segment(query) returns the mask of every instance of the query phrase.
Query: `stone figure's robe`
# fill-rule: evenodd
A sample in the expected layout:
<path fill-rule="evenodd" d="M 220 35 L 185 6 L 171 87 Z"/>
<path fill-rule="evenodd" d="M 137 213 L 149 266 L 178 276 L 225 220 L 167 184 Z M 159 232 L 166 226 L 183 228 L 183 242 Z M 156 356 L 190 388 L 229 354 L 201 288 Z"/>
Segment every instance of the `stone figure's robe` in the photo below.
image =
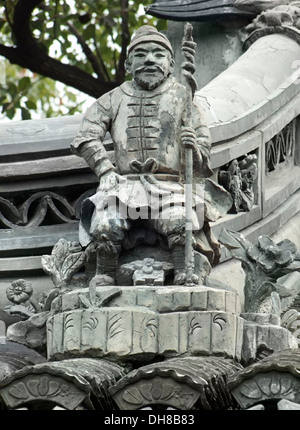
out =
<path fill-rule="evenodd" d="M 98 211 L 107 206 L 113 197 L 129 208 L 137 208 L 150 207 L 159 210 L 168 205 L 184 205 L 185 198 L 183 181 L 185 168 L 184 150 L 181 141 L 181 131 L 187 122 L 185 116 L 186 98 L 186 89 L 173 78 L 168 78 L 161 86 L 152 91 L 141 91 L 136 89 L 133 82 L 126 82 L 119 87 L 100 97 L 86 112 L 79 133 L 72 143 L 71 148 L 74 153 L 83 157 L 99 178 L 112 169 L 122 176 L 126 182 L 104 193 L 99 187 L 97 193 L 89 199 Z M 209 161 L 210 147 L 210 135 L 199 106 L 194 103 L 192 124 L 196 134 L 196 147 L 193 152 L 194 189 L 193 198 L 193 206 L 205 203 L 200 215 L 206 221 L 214 221 L 231 207 L 231 201 L 224 189 L 213 182 L 204 179 L 212 174 Z M 103 144 L 107 132 L 110 133 L 114 145 L 115 165 L 109 158 Z M 82 222 L 87 231 L 93 205 L 83 205 Z M 158 161 L 151 169 L 145 169 L 144 162 L 150 158 Z M 213 240 L 208 239 L 205 244 L 211 250 L 210 242 L 217 246 Z M 208 195 L 203 189 L 209 190 Z"/>

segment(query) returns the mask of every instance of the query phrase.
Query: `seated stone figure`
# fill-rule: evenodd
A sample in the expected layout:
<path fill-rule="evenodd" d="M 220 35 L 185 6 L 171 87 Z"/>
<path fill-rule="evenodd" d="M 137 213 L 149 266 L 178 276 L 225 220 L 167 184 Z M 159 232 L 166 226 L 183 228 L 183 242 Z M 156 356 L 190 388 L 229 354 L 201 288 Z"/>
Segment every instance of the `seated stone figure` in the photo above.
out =
<path fill-rule="evenodd" d="M 97 255 L 96 274 L 97 284 L 114 285 L 120 250 L 131 249 L 143 240 L 149 246 L 162 241 L 171 254 L 175 269 L 174 284 L 184 284 L 186 280 L 184 253 L 185 219 L 184 174 L 185 165 L 184 152 L 185 145 L 193 148 L 194 180 L 192 226 L 194 237 L 194 248 L 212 263 L 218 259 L 218 245 L 211 233 L 208 222 L 216 219 L 230 208 L 231 202 L 225 191 L 211 181 L 209 187 L 214 190 L 209 203 L 205 201 L 204 178 L 213 175 L 209 164 L 210 150 L 210 135 L 199 106 L 193 104 L 192 119 L 186 117 L 187 90 L 171 76 L 174 66 L 172 46 L 167 38 L 153 27 L 144 25 L 136 32 L 129 46 L 126 67 L 133 79 L 99 98 L 86 112 L 79 133 L 72 143 L 71 148 L 74 153 L 83 157 L 99 179 L 99 186 L 95 195 L 86 200 L 83 204 L 79 239 L 84 247 L 91 241 L 95 243 Z M 114 146 L 115 164 L 110 160 L 103 144 L 107 131 L 111 136 Z"/>

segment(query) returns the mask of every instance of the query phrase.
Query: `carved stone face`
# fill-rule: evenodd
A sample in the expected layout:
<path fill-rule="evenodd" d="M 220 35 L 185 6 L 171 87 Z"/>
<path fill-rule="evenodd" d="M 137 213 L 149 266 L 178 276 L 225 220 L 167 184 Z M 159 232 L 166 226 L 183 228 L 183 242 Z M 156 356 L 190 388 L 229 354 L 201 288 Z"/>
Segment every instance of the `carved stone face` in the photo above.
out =
<path fill-rule="evenodd" d="M 152 90 L 160 86 L 173 71 L 174 61 L 170 52 L 158 43 L 148 42 L 138 46 L 131 52 L 127 61 L 126 62 L 126 68 L 129 73 L 131 73 L 135 82 L 140 89 Z"/>

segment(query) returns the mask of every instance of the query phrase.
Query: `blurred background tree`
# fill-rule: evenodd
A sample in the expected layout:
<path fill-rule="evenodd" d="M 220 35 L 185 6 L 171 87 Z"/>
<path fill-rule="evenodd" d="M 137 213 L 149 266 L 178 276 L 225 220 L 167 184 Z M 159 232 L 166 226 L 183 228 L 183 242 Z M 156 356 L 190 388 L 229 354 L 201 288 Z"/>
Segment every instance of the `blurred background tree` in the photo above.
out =
<path fill-rule="evenodd" d="M 154 0 L 10 0 L 0 0 L 0 60 L 2 64 L 0 84 L 0 119 L 29 119 L 33 117 L 49 117 L 72 114 L 82 112 L 85 100 L 97 98 L 124 82 L 126 75 L 124 65 L 127 49 L 131 36 L 139 26 L 149 23 L 156 26 L 158 30 L 166 29 L 166 21 L 157 19 L 145 14 L 144 7 L 152 4 Z"/>

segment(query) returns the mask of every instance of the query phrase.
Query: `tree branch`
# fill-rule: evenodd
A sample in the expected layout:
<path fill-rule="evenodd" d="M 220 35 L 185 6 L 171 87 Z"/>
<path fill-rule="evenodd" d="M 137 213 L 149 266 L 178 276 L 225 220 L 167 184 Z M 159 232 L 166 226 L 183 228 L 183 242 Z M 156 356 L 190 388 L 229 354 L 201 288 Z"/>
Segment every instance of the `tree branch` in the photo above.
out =
<path fill-rule="evenodd" d="M 75 27 L 71 22 L 67 22 L 68 26 L 70 30 L 76 38 L 87 58 L 91 64 L 95 73 L 97 74 L 98 78 L 103 78 L 102 72 L 96 56 L 93 53 L 87 44 L 82 37 L 78 32 Z"/>
<path fill-rule="evenodd" d="M 0 56 L 2 56 L 6 58 L 7 60 L 13 64 L 17 64 L 21 66 L 22 67 L 26 67 L 22 64 L 19 64 L 18 61 L 19 57 L 18 48 L 10 47 L 8 47 L 2 44 L 0 44 Z"/>
<path fill-rule="evenodd" d="M 130 40 L 130 36 L 128 20 L 128 15 L 129 1 L 127 0 L 121 0 L 121 8 L 122 30 L 122 34 L 121 51 L 116 76 L 117 74 L 117 81 L 120 82 L 124 81 L 126 73 L 125 68 L 125 62 L 127 55 L 127 47 L 129 44 Z"/>
<path fill-rule="evenodd" d="M 108 72 L 104 62 L 101 54 L 97 45 L 96 35 L 94 33 L 94 37 L 93 39 L 97 56 L 103 70 L 103 74 L 105 75 L 107 81 L 110 82 L 111 82 L 111 78 Z"/>
<path fill-rule="evenodd" d="M 11 62 L 20 66 L 47 77 L 54 79 L 79 90 L 93 97 L 98 97 L 114 88 L 117 85 L 114 83 L 108 83 L 103 80 L 94 78 L 92 75 L 75 66 L 64 64 L 57 60 L 50 57 L 45 51 L 41 49 L 31 32 L 30 23 L 32 12 L 43 0 L 20 0 L 15 7 L 12 27 L 12 31 L 15 38 L 17 47 L 15 48 L 0 45 L 0 53 Z"/>

